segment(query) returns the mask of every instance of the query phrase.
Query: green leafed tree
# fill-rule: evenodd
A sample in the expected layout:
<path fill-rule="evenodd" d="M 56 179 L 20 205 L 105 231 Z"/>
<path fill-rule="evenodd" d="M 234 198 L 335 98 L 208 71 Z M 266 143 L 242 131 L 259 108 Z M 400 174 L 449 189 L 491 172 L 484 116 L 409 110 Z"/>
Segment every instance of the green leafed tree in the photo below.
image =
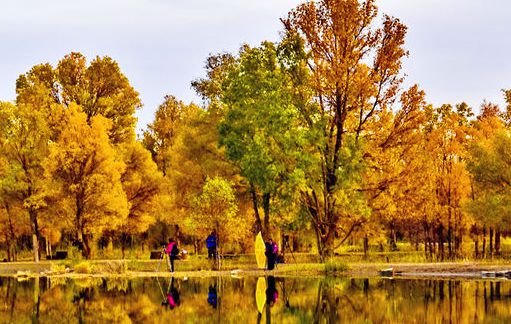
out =
<path fill-rule="evenodd" d="M 293 186 L 293 173 L 300 172 L 297 167 L 302 156 L 298 149 L 300 141 L 304 141 L 302 129 L 298 122 L 298 112 L 294 104 L 293 89 L 284 61 L 290 59 L 279 45 L 269 42 L 264 42 L 258 47 L 250 47 L 246 45 L 241 49 L 235 65 L 231 66 L 223 85 L 223 91 L 221 97 L 225 116 L 219 125 L 220 144 L 225 147 L 226 155 L 240 170 L 242 176 L 247 180 L 252 200 L 257 230 L 263 230 L 264 235 L 269 235 L 271 220 L 270 213 L 275 212 L 276 202 L 284 197 L 285 186 Z M 259 215 L 262 206 L 263 217 Z"/>
<path fill-rule="evenodd" d="M 249 227 L 242 217 L 239 217 L 235 193 L 231 183 L 219 177 L 207 179 L 200 194 L 193 199 L 194 210 L 193 215 L 189 220 L 189 226 L 195 229 L 199 235 L 206 237 L 211 231 L 215 230 L 217 234 L 217 240 L 219 249 L 221 252 L 222 244 L 229 241 L 234 242 L 238 241 L 243 238 L 248 234 Z"/>
<path fill-rule="evenodd" d="M 502 123 L 493 123 L 494 127 L 487 130 L 486 134 L 480 133 L 469 149 L 470 157 L 468 164 L 468 169 L 472 177 L 473 185 L 472 199 L 467 200 L 466 207 L 469 213 L 471 213 L 478 223 L 490 229 L 490 240 L 489 253 L 493 254 L 493 234 L 495 231 L 495 252 L 499 253 L 500 233 L 504 231 L 509 231 L 509 224 L 511 220 L 511 136 L 509 129 L 502 127 Z M 487 121 L 481 120 L 480 123 L 484 123 Z"/>

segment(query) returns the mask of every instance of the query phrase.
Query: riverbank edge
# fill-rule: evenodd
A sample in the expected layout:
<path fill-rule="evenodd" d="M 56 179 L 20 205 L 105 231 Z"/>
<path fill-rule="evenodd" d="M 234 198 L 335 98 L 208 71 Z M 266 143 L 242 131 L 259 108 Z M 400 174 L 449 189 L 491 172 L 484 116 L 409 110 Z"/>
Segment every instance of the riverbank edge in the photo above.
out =
<path fill-rule="evenodd" d="M 52 266 L 55 262 L 49 261 L 40 263 L 30 262 L 20 262 L 0 264 L 0 276 L 21 278 L 40 277 L 68 278 L 75 279 L 95 277 L 106 278 L 106 277 L 119 278 L 170 277 L 182 278 L 189 277 L 251 277 L 271 276 L 288 277 L 321 277 L 326 275 L 354 277 L 374 277 L 379 276 L 397 278 L 431 278 L 444 279 L 455 278 L 478 279 L 508 279 L 504 277 L 500 278 L 498 274 L 507 271 L 511 271 L 511 262 L 504 263 L 500 261 L 496 263 L 480 262 L 449 262 L 427 263 L 353 263 L 347 264 L 347 270 L 339 271 L 327 271 L 324 264 L 318 263 L 310 264 L 283 264 L 271 271 L 259 269 L 240 269 L 215 271 L 211 270 L 185 271 L 177 271 L 173 273 L 166 271 L 144 271 L 128 270 L 122 273 L 75 273 L 70 267 L 64 270 L 52 271 Z M 94 261 L 99 264 L 103 262 L 131 262 L 119 260 Z"/>

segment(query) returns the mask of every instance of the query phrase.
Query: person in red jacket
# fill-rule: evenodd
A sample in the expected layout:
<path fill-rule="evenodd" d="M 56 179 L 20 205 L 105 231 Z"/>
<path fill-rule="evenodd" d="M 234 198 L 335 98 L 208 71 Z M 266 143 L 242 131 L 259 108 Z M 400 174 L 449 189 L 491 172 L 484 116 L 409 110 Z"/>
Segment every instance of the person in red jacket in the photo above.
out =
<path fill-rule="evenodd" d="M 177 243 L 171 238 L 170 237 L 167 245 L 165 249 L 165 253 L 168 255 L 169 259 L 169 265 L 171 272 L 174 272 L 174 260 L 178 258 L 179 250 L 177 246 Z"/>

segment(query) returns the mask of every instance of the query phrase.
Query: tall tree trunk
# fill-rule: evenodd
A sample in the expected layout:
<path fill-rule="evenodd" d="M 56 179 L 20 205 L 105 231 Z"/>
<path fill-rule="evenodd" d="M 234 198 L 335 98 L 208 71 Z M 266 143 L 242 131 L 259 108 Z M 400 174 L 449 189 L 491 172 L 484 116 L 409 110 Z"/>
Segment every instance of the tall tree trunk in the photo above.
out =
<path fill-rule="evenodd" d="M 6 249 L 7 255 L 7 259 L 10 263 L 12 261 L 11 258 L 11 244 L 9 239 L 7 235 L 5 235 L 5 237 L 7 244 L 7 249 Z"/>
<path fill-rule="evenodd" d="M 126 239 L 127 235 L 124 233 L 122 233 L 121 236 L 121 245 L 122 259 L 125 259 L 125 255 Z"/>
<path fill-rule="evenodd" d="M 449 258 L 453 258 L 452 238 L 453 234 L 452 225 L 452 207 L 451 203 L 452 199 L 451 186 L 451 177 L 449 176 L 448 179 L 448 190 L 447 194 L 448 202 L 448 221 L 447 238 L 448 248 Z M 450 175 L 452 172 L 452 160 L 449 160 L 449 163 L 447 169 L 448 174 Z"/>
<path fill-rule="evenodd" d="M 82 256 L 86 258 L 87 260 L 89 257 L 89 251 L 87 251 L 87 248 L 85 242 L 86 238 L 84 234 L 84 226 L 82 220 L 82 205 L 80 197 L 75 197 L 75 204 L 76 208 L 75 217 L 76 239 L 76 243 L 78 244 L 78 249 L 82 251 Z"/>
<path fill-rule="evenodd" d="M 367 233 L 364 237 L 363 243 L 364 251 L 364 257 L 367 258 L 368 254 L 368 250 L 369 246 L 368 242 L 368 238 Z"/>
<path fill-rule="evenodd" d="M 489 248 L 488 250 L 490 258 L 493 258 L 493 237 L 494 231 L 493 227 L 490 227 L 489 234 Z"/>
<path fill-rule="evenodd" d="M 80 238 L 80 240 L 83 244 L 83 249 L 82 253 L 83 255 L 86 259 L 90 259 L 91 255 L 90 245 L 89 244 L 89 240 L 87 234 L 85 234 L 83 229 L 80 229 L 80 234 L 79 232 Z"/>
<path fill-rule="evenodd" d="M 483 235 L 482 250 L 482 254 L 481 256 L 483 259 L 486 258 L 487 253 L 486 250 L 486 236 L 487 230 L 485 225 L 483 228 Z"/>
<path fill-rule="evenodd" d="M 263 194 L 262 200 L 264 215 L 263 231 L 265 235 L 270 235 L 270 208 L 271 194 L 267 193 Z"/>
<path fill-rule="evenodd" d="M 216 225 L 215 231 L 216 229 L 216 258 L 215 263 L 217 271 L 218 270 L 220 270 L 220 258 L 222 254 L 221 252 L 220 237 L 220 227 L 218 223 Z"/>
<path fill-rule="evenodd" d="M 445 238 L 444 235 L 444 228 L 442 224 L 439 224 L 437 227 L 437 235 L 439 256 L 441 261 L 443 261 L 445 256 L 444 247 Z"/>
<path fill-rule="evenodd" d="M 39 243 L 40 245 L 40 232 L 38 224 L 37 212 L 35 210 L 31 209 L 29 210 L 29 214 L 31 221 L 33 230 L 32 239 L 34 256 L 34 260 L 35 262 L 39 262 L 40 258 Z"/>
<path fill-rule="evenodd" d="M 451 209 L 449 206 L 449 216 L 448 225 L 447 238 L 448 248 L 449 258 L 452 258 L 453 256 L 453 251 L 452 236 L 453 231 L 452 228 L 451 213 Z"/>
<path fill-rule="evenodd" d="M 253 207 L 254 213 L 256 220 L 256 233 L 263 230 L 262 223 L 259 212 L 258 206 L 258 202 L 256 190 L 253 184 L 250 184 L 250 190 Z"/>
<path fill-rule="evenodd" d="M 179 242 L 181 235 L 181 230 L 178 224 L 175 224 L 174 227 L 174 231 L 175 241 L 178 242 Z"/>
<path fill-rule="evenodd" d="M 51 259 L 50 249 L 49 248 L 48 240 L 45 236 L 45 243 L 46 253 L 46 257 L 47 261 L 49 259 Z"/>
<path fill-rule="evenodd" d="M 8 261 L 16 261 L 15 255 L 16 253 L 16 239 L 17 241 L 16 233 L 14 230 L 14 226 L 12 220 L 12 216 L 10 211 L 10 207 L 8 203 L 4 203 L 8 219 L 9 229 L 9 234 L 6 234 L 6 238 L 8 245 Z"/>
<path fill-rule="evenodd" d="M 392 251 L 396 251 L 398 250 L 397 243 L 397 234 L 395 228 L 393 228 L 392 235 Z"/>
<path fill-rule="evenodd" d="M 320 257 L 320 261 L 323 262 L 325 261 L 325 257 L 323 251 L 322 243 L 320 235 L 320 230 L 319 230 L 316 225 L 315 227 L 316 241 L 319 255 Z"/>
<path fill-rule="evenodd" d="M 500 249 L 501 233 L 499 229 L 498 228 L 495 232 L 495 255 L 500 255 Z"/>
<path fill-rule="evenodd" d="M 479 256 L 479 251 L 478 249 L 479 241 L 477 237 L 476 238 L 474 243 L 475 255 L 476 260 Z"/>

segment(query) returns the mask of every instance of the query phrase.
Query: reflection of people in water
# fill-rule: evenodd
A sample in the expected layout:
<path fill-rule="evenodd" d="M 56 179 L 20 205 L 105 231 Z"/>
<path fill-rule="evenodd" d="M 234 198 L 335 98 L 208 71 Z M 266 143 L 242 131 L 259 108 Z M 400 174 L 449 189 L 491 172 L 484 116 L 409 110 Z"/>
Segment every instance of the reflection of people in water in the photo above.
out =
<path fill-rule="evenodd" d="M 208 298 L 207 300 L 210 305 L 215 309 L 217 308 L 217 291 L 216 286 L 210 285 L 209 288 L 208 294 Z"/>
<path fill-rule="evenodd" d="M 179 306 L 180 302 L 179 292 L 174 285 L 174 278 L 172 277 L 170 285 L 164 300 L 163 299 L 162 305 L 169 306 L 170 309 L 174 309 L 175 307 Z"/>
<path fill-rule="evenodd" d="M 270 275 L 267 279 L 266 299 L 266 304 L 271 307 L 275 304 L 278 298 L 278 292 L 276 288 L 276 284 L 275 277 Z"/>

